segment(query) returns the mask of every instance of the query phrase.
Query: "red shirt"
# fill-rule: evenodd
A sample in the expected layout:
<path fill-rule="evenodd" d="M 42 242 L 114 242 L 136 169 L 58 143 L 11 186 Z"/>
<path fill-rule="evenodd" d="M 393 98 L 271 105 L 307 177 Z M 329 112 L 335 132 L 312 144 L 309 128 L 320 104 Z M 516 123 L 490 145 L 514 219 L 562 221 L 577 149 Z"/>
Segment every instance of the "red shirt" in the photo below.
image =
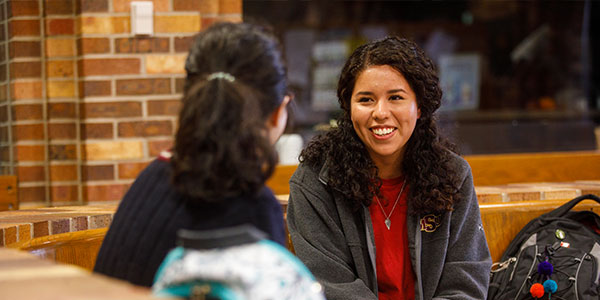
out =
<path fill-rule="evenodd" d="M 386 215 L 390 216 L 391 225 L 389 231 L 385 224 L 385 217 L 380 206 L 375 197 L 369 208 L 373 226 L 376 250 L 376 264 L 379 299 L 401 300 L 402 299 L 414 299 L 415 295 L 414 286 L 414 276 L 411 264 L 410 255 L 408 247 L 408 240 L 406 224 L 408 186 L 405 187 L 391 216 L 390 213 L 394 204 L 403 185 L 404 177 L 392 179 L 383 179 L 381 190 L 383 197 L 380 202 Z"/>

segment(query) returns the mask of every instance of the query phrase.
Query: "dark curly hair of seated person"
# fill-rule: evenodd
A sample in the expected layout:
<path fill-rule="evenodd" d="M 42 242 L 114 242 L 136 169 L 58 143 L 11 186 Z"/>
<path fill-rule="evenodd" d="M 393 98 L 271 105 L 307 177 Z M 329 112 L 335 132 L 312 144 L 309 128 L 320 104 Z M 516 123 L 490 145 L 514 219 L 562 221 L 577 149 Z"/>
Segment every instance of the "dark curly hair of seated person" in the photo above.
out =
<path fill-rule="evenodd" d="M 266 134 L 266 121 L 271 113 L 280 105 L 287 91 L 286 70 L 281 55 L 279 42 L 267 28 L 250 24 L 218 23 L 199 33 L 190 49 L 185 66 L 186 74 L 183 99 L 171 162 L 173 167 L 172 182 L 179 192 L 196 200 L 213 202 L 236 196 L 256 194 L 273 171 L 277 160 L 276 153 Z"/>
<path fill-rule="evenodd" d="M 387 65 L 395 69 L 403 75 L 415 93 L 418 107 L 421 111 L 421 115 L 411 136 L 407 143 L 401 168 L 410 189 L 408 200 L 414 214 L 451 211 L 461 183 L 460 179 L 450 164 L 450 159 L 455 147 L 439 135 L 434 112 L 440 107 L 442 94 L 434 64 L 414 42 L 396 37 L 388 37 L 359 46 L 350 56 L 342 70 L 338 84 L 337 94 L 342 113 L 337 122 L 337 127 L 315 138 L 303 151 L 300 156 L 301 161 L 314 166 L 327 162 L 329 167 L 329 186 L 343 194 L 350 201 L 354 201 L 353 206 L 356 210 L 362 205 L 369 206 L 375 195 L 381 197 L 380 188 L 382 183 L 378 176 L 378 169 L 370 157 L 367 149 L 354 130 L 351 118 L 351 98 L 357 78 L 367 67 Z"/>

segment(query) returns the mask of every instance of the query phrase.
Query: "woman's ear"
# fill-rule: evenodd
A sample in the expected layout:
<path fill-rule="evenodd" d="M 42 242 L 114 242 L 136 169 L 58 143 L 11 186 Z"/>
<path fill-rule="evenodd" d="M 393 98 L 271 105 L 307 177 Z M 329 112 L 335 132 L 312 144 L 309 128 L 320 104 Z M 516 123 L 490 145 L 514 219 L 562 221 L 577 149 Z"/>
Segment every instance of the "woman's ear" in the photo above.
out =
<path fill-rule="evenodd" d="M 281 103 L 278 108 L 273 111 L 267 121 L 267 125 L 270 142 L 274 145 L 279 138 L 283 133 L 285 129 L 287 122 L 288 114 L 287 110 L 287 106 L 292 98 L 288 95 L 286 95 Z"/>

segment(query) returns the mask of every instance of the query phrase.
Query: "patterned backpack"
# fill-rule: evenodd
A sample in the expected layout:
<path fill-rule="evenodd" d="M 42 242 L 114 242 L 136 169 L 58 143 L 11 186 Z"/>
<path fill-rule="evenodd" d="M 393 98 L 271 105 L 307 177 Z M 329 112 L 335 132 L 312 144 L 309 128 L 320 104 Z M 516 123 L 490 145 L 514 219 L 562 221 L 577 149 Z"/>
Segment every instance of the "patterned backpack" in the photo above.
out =
<path fill-rule="evenodd" d="M 593 195 L 584 195 L 570 201 L 552 211 L 532 220 L 518 233 L 502 256 L 501 263 L 495 263 L 492 268 L 488 300 L 494 300 L 515 299 L 596 300 L 600 299 L 600 217 L 592 211 L 570 211 L 574 206 L 583 200 L 590 199 L 600 203 L 600 198 Z"/>
<path fill-rule="evenodd" d="M 236 227 L 209 231 L 197 231 L 179 230 L 178 235 L 178 247 L 170 251 L 157 271 L 153 288 L 155 296 L 180 297 L 191 299 L 217 299 L 221 300 L 264 299 L 292 299 L 325 300 L 322 289 L 308 270 L 294 255 L 278 244 L 265 238 L 265 234 L 251 225 L 245 225 Z"/>

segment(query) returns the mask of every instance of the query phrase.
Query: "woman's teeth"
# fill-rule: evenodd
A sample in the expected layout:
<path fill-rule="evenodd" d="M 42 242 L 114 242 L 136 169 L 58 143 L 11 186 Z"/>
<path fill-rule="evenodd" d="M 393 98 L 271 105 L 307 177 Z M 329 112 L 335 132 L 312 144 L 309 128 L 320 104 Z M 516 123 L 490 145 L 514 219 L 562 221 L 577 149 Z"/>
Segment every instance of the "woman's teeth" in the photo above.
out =
<path fill-rule="evenodd" d="M 386 135 L 390 133 L 395 129 L 391 128 L 377 128 L 372 130 L 375 134 L 381 136 Z"/>

